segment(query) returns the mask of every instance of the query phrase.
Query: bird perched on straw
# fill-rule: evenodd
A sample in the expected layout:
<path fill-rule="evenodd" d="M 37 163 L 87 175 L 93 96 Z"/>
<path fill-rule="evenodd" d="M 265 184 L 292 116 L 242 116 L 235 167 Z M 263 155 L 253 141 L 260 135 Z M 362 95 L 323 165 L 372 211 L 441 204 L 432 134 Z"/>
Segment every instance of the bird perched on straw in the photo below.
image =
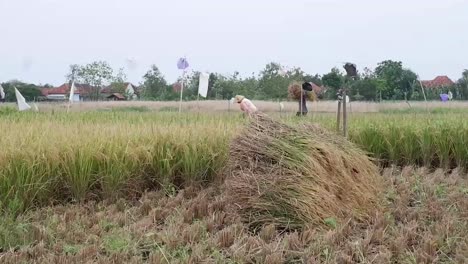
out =
<path fill-rule="evenodd" d="M 240 105 L 240 109 L 245 113 L 246 113 L 250 114 L 255 112 L 258 110 L 256 106 L 248 99 L 241 95 L 236 95 L 235 97 L 235 101 Z"/>

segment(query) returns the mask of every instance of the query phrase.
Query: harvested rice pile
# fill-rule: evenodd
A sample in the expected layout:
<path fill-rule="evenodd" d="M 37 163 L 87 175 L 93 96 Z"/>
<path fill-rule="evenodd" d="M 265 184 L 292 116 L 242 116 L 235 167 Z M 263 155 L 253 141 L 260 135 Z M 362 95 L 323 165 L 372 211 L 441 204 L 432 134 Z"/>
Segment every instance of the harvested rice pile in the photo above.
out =
<path fill-rule="evenodd" d="M 366 220 L 379 206 L 379 194 L 381 190 L 378 169 L 361 150 L 345 139 L 316 126 L 303 126 L 295 128 L 276 121 L 261 113 L 251 114 L 251 123 L 243 133 L 233 140 L 230 150 L 226 183 L 228 195 L 233 203 L 239 208 L 244 220 L 254 228 L 268 224 L 273 224 L 282 229 L 300 229 L 306 227 L 322 228 L 328 223 L 353 218 L 357 220 Z"/>
<path fill-rule="evenodd" d="M 298 82 L 292 82 L 288 87 L 288 95 L 290 99 L 296 100 L 300 100 L 301 98 L 301 92 L 303 91 L 302 86 L 302 84 Z M 304 91 L 307 97 L 306 99 L 307 99 L 311 101 L 316 101 L 317 97 L 314 91 Z"/>

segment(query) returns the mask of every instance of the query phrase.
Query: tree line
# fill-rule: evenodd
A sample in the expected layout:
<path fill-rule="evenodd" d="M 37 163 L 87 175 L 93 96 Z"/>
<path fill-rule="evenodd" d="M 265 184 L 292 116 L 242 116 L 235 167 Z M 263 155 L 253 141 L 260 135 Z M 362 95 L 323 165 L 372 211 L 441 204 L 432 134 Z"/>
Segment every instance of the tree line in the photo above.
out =
<path fill-rule="evenodd" d="M 257 74 L 245 77 L 240 76 L 238 72 L 228 75 L 217 73 L 211 73 L 210 75 L 207 99 L 220 100 L 228 100 L 237 94 L 241 94 L 249 98 L 260 100 L 285 100 L 288 96 L 287 86 L 293 81 L 312 82 L 323 88 L 318 95 L 319 99 L 326 100 L 335 100 L 337 91 L 345 85 L 345 73 L 343 69 L 335 67 L 325 74 L 321 75 L 308 74 L 298 67 L 286 69 L 278 63 L 271 62 Z M 410 69 L 405 67 L 401 61 L 386 60 L 379 63 L 375 69 L 366 68 L 358 72 L 357 78 L 349 84 L 349 94 L 352 100 L 361 101 L 406 100 L 423 100 L 425 95 L 428 100 L 439 100 L 439 94 L 451 91 L 454 99 L 468 100 L 468 70 L 463 71 L 460 78 L 455 84 L 448 87 L 441 87 L 426 89 L 424 95 L 417 74 Z M 184 100 L 192 100 L 197 98 L 199 76 L 200 72 L 192 71 L 188 73 L 174 84 L 167 81 L 156 65 L 152 65 L 150 69 L 143 75 L 138 91 L 141 100 L 179 100 L 180 83 L 184 82 Z M 127 77 L 123 68 L 115 72 L 107 62 L 98 61 L 83 65 L 71 65 L 65 81 L 86 84 L 94 88 L 90 95 L 90 99 L 94 100 L 99 99 L 99 91 L 105 85 L 111 85 L 114 91 L 124 94 Z M 13 87 L 17 87 L 27 100 L 32 100 L 40 95 L 39 86 L 15 81 L 2 84 L 7 94 L 6 101 L 15 101 Z"/>

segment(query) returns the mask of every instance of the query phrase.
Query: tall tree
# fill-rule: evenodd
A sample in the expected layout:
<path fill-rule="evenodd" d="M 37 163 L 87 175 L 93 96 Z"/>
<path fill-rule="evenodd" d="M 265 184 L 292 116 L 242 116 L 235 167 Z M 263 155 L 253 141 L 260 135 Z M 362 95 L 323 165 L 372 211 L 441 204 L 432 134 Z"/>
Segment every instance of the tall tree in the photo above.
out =
<path fill-rule="evenodd" d="M 81 69 L 81 66 L 77 64 L 73 64 L 69 66 L 69 72 L 65 77 L 67 82 L 71 82 L 70 83 L 74 81 L 78 78 L 78 74 Z"/>
<path fill-rule="evenodd" d="M 91 91 L 90 97 L 95 100 L 99 99 L 102 86 L 111 82 L 114 78 L 113 74 L 113 70 L 107 62 L 103 61 L 96 61 L 82 66 L 74 64 L 70 66 L 69 74 L 66 75 L 67 80 L 71 82 L 72 80 L 78 82 L 90 85 L 94 91 Z"/>
<path fill-rule="evenodd" d="M 302 69 L 297 67 L 290 69 L 284 74 L 282 74 L 283 70 L 281 65 L 273 62 L 266 65 L 264 69 L 260 73 L 258 83 L 258 92 L 256 97 L 260 99 L 277 99 L 282 100 L 288 98 L 288 88 L 289 84 L 293 81 L 300 81 L 298 82 L 306 81 L 306 77 L 310 78 L 312 76 L 307 76 Z"/>
<path fill-rule="evenodd" d="M 178 96 L 172 89 L 172 87 L 168 86 L 167 82 L 162 74 L 156 65 L 152 65 L 150 70 L 143 76 L 143 97 L 147 99 L 168 100 L 173 100 Z"/>
<path fill-rule="evenodd" d="M 322 80 L 321 78 L 323 84 L 327 89 L 325 97 L 328 99 L 336 99 L 336 94 L 340 88 L 342 88 L 344 81 L 344 77 L 340 70 L 339 69 L 335 67 L 336 68 L 332 68 L 330 72 L 322 76 Z"/>
<path fill-rule="evenodd" d="M 468 69 L 465 69 L 462 73 L 462 77 L 458 80 L 457 84 L 458 96 L 460 99 L 468 99 Z"/>
<path fill-rule="evenodd" d="M 375 71 L 376 76 L 379 80 L 379 89 L 382 95 L 382 99 L 391 99 L 395 100 L 408 99 L 410 98 L 413 91 L 413 82 L 417 79 L 417 75 L 409 69 L 403 68 L 402 61 L 397 61 L 387 60 L 379 63 Z"/>
<path fill-rule="evenodd" d="M 131 98 L 133 95 L 128 93 L 128 91 L 126 91 L 127 86 L 126 84 L 127 80 L 127 76 L 124 70 L 124 68 L 120 68 L 118 72 L 112 78 L 110 86 L 111 86 L 112 90 L 112 92 L 116 92 L 121 94 L 125 96 L 128 99 L 133 99 Z"/>

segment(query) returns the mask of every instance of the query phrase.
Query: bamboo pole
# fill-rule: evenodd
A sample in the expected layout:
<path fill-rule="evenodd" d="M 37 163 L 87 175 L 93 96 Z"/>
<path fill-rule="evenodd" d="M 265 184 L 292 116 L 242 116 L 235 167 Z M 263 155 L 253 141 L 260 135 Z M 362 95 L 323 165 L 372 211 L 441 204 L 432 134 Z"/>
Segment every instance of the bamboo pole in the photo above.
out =
<path fill-rule="evenodd" d="M 336 125 L 337 127 L 336 128 L 338 133 L 339 133 L 341 125 L 340 127 L 341 120 L 340 122 L 341 116 L 341 100 L 338 100 L 338 104 L 337 119 L 337 125 Z"/>
<path fill-rule="evenodd" d="M 344 89 L 343 94 L 343 134 L 346 139 L 347 135 L 347 108 L 346 103 L 347 105 L 346 98 L 346 89 Z"/>
<path fill-rule="evenodd" d="M 180 94 L 179 109 L 179 113 L 181 113 L 182 107 L 182 102 L 183 94 L 184 84 L 185 70 L 184 70 L 182 75 L 181 88 Z"/>

